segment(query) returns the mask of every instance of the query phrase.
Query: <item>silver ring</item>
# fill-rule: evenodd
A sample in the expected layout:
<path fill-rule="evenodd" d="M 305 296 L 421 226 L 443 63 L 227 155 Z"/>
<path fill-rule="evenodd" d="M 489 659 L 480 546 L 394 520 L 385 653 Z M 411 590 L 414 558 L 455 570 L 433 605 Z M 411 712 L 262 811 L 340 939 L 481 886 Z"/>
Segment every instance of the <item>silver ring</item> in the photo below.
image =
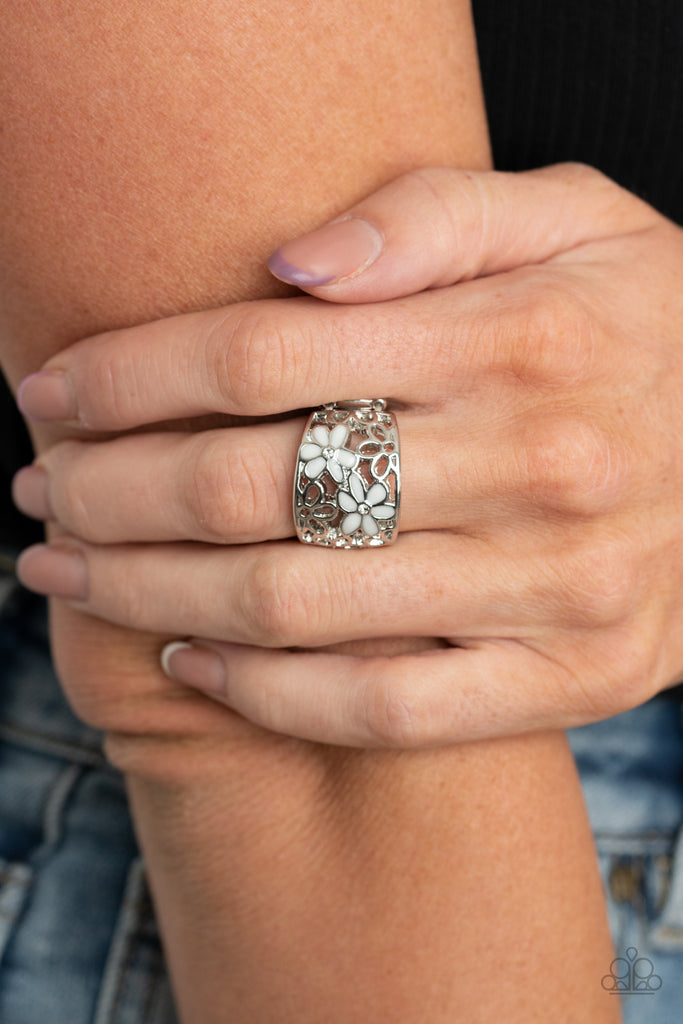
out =
<path fill-rule="evenodd" d="M 310 414 L 298 452 L 294 484 L 293 512 L 297 537 L 304 543 L 346 549 L 383 546 L 393 543 L 397 537 L 400 496 L 400 462 L 398 430 L 395 418 L 387 409 L 385 399 L 359 399 L 327 404 Z"/>

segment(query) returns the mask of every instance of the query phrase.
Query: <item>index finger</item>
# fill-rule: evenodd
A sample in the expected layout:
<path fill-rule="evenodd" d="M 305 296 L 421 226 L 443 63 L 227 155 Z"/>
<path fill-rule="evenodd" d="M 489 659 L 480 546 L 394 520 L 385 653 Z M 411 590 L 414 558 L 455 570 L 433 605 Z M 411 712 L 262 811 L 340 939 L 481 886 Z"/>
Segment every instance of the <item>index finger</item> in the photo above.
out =
<path fill-rule="evenodd" d="M 488 274 L 489 303 L 497 282 L 518 268 L 543 265 L 549 259 L 588 240 L 648 227 L 659 215 L 592 169 L 574 165 L 560 165 L 518 175 L 433 168 L 405 175 L 357 205 L 352 216 L 283 247 L 270 261 L 275 273 L 331 301 L 303 298 L 240 303 L 225 309 L 190 314 L 90 339 L 55 357 L 41 373 L 25 380 L 18 395 L 22 411 L 31 418 L 70 420 L 92 430 L 121 430 L 159 421 L 216 413 L 252 416 L 272 415 L 352 397 L 386 397 L 406 401 L 423 398 L 420 388 L 464 368 L 452 325 L 468 319 L 472 280 Z M 360 270 L 338 260 L 359 259 L 358 228 L 364 245 L 373 238 L 370 264 L 361 259 Z M 412 293 L 428 288 L 446 292 L 447 304 Z M 479 360 L 487 359 L 486 332 L 478 331 Z M 290 263 L 304 254 L 310 265 L 307 271 Z M 349 230 L 356 238 L 349 250 Z"/>
<path fill-rule="evenodd" d="M 17 398 L 22 412 L 31 419 L 67 421 L 94 431 L 118 431 L 158 422 L 215 413 L 263 417 L 356 397 L 388 397 L 407 404 L 416 399 L 427 400 L 441 348 L 447 349 L 450 364 L 458 361 L 453 346 L 452 323 L 469 303 L 451 298 L 448 304 L 435 292 L 400 301 L 360 306 L 335 306 L 310 297 L 240 303 L 222 309 L 183 315 L 89 338 L 63 351 L 21 384 Z"/>

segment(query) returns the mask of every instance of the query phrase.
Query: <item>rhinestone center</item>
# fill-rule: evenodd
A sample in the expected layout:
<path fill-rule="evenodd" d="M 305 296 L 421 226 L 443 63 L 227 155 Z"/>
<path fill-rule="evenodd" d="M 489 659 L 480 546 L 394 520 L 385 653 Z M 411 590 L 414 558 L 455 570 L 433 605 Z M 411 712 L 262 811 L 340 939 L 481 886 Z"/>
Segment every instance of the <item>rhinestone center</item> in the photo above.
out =
<path fill-rule="evenodd" d="M 370 513 L 372 507 L 365 502 L 363 502 L 358 504 L 357 508 L 357 512 L 362 515 L 366 515 Z"/>

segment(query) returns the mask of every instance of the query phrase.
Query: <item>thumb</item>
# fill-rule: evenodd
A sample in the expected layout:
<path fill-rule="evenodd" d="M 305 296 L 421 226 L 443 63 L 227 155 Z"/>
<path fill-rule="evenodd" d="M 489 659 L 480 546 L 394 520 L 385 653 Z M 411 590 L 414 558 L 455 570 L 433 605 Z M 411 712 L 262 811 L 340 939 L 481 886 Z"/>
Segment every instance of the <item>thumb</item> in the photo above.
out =
<path fill-rule="evenodd" d="M 597 171 L 582 164 L 562 164 L 523 173 L 479 172 L 440 168 L 418 169 L 397 178 L 324 227 L 285 244 L 272 255 L 268 265 L 274 276 L 328 301 L 353 303 L 379 301 L 535 264 L 583 243 L 651 226 L 658 216 L 653 209 Z"/>

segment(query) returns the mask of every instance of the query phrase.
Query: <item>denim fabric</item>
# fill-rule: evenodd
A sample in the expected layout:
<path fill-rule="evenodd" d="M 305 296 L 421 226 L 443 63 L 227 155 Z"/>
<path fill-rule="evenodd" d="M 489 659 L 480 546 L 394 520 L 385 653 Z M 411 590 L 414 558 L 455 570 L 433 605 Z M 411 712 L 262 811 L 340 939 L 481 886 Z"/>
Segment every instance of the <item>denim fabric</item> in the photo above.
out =
<path fill-rule="evenodd" d="M 43 603 L 0 574 L 0 1023 L 10 1024 L 177 1024 L 143 865 L 130 822 L 122 779 L 101 754 L 101 735 L 76 719 L 64 701 L 49 661 Z M 640 708 L 602 723 L 572 730 L 569 737 L 579 766 L 596 841 L 619 963 L 605 966 L 605 999 L 617 998 L 608 991 L 611 983 L 635 990 L 622 995 L 626 1024 L 679 1024 L 683 1017 L 683 732 L 680 703 L 662 695 Z"/>
<path fill-rule="evenodd" d="M 683 727 L 680 701 L 665 693 L 639 708 L 603 722 L 573 730 L 568 734 L 578 764 L 597 847 L 618 963 L 605 966 L 605 998 L 618 998 L 608 992 L 620 985 L 625 1024 L 679 1024 L 683 1019 Z"/>
<path fill-rule="evenodd" d="M 175 1024 L 176 1019 L 145 875 L 129 817 L 122 777 L 102 757 L 100 734 L 79 722 L 67 707 L 51 668 L 46 641 L 44 603 L 16 586 L 6 577 L 0 577 L 0 1023 L 7 1024 Z"/>

